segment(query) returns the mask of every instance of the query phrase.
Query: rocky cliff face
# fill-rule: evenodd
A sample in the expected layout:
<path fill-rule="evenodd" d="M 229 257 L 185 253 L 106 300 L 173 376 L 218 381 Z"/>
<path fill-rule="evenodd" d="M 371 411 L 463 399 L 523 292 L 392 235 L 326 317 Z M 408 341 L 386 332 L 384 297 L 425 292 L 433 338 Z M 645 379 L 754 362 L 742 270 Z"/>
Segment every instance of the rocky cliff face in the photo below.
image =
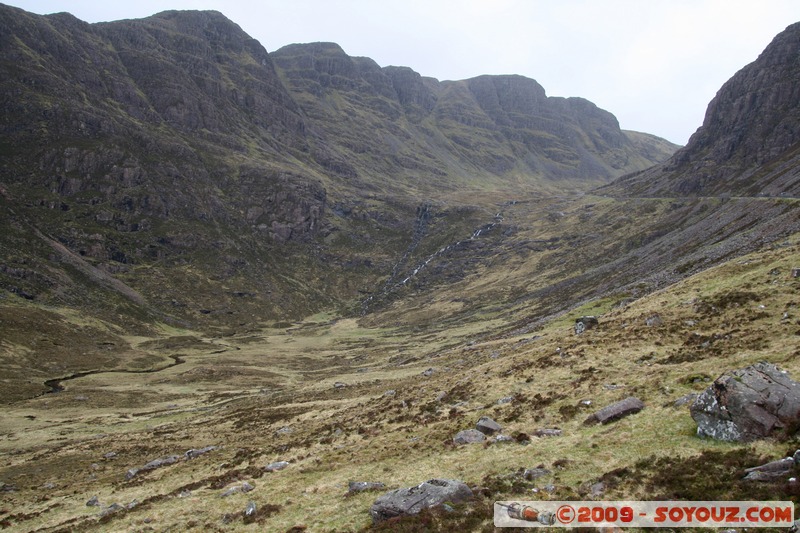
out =
<path fill-rule="evenodd" d="M 800 22 L 790 26 L 775 38 L 758 59 L 735 74 L 719 91 L 708 107 L 703 124 L 691 138 L 688 144 L 665 163 L 640 175 L 628 177 L 606 190 L 627 191 L 627 194 L 668 196 L 673 195 L 800 196 L 800 131 L 797 126 L 800 115 L 800 57 L 797 52 L 800 47 Z"/>
<path fill-rule="evenodd" d="M 554 181 L 571 186 L 602 183 L 627 172 L 646 168 L 665 158 L 675 147 L 667 144 L 643 154 L 621 128 L 613 115 L 580 98 L 550 98 L 536 81 L 522 76 L 486 76 L 455 82 L 424 78 L 407 67 L 381 67 L 367 58 L 351 58 L 335 43 L 317 43 L 288 46 L 270 54 L 308 120 L 308 128 L 318 136 L 318 160 L 329 161 L 329 167 L 351 177 L 373 174 L 377 167 L 419 187 L 438 191 L 467 186 L 477 177 L 501 187 L 522 176 L 530 183 L 540 186 Z"/>
<path fill-rule="evenodd" d="M 83 273 L 108 273 L 137 287 L 153 309 L 203 318 L 227 313 L 232 304 L 270 315 L 307 309 L 307 293 L 295 294 L 279 280 L 297 267 L 289 257 L 273 252 L 278 245 L 311 243 L 323 228 L 328 195 L 319 180 L 292 159 L 307 157 L 308 147 L 303 116 L 279 78 L 265 49 L 217 12 L 166 12 L 147 19 L 88 25 L 67 14 L 39 17 L 4 5 L 0 9 L 0 66 L 3 121 L 0 125 L 0 180 L 9 226 L 3 236 L 3 287 L 49 302 L 85 303 L 86 280 L 58 262 L 48 264 L 53 242 L 72 252 Z M 313 253 L 298 254 L 296 261 L 314 270 Z M 97 300 L 111 302 L 125 290 L 97 296 Z M 151 277 L 134 275 L 141 268 L 153 268 Z M 20 247 L 12 242 L 16 238 L 33 244 Z M 196 273 L 186 276 L 187 265 L 195 265 Z"/>
<path fill-rule="evenodd" d="M 486 76 L 459 82 L 440 82 L 403 67 L 381 67 L 369 58 L 349 57 L 337 44 L 321 43 L 288 46 L 271 54 L 219 12 L 168 11 L 143 19 L 89 25 L 68 14 L 41 16 L 0 5 L 0 201 L 10 216 L 2 222 L 0 287 L 44 302 L 115 307 L 116 300 L 146 308 L 157 316 L 178 316 L 192 320 L 295 316 L 354 297 L 361 288 L 387 276 L 409 246 L 420 198 L 436 201 L 466 190 L 553 190 L 598 184 L 665 159 L 676 147 L 655 143 L 645 150 L 620 128 L 612 115 L 583 100 L 548 98 L 536 81 L 518 76 Z M 472 227 L 471 216 L 460 210 L 451 225 Z"/>

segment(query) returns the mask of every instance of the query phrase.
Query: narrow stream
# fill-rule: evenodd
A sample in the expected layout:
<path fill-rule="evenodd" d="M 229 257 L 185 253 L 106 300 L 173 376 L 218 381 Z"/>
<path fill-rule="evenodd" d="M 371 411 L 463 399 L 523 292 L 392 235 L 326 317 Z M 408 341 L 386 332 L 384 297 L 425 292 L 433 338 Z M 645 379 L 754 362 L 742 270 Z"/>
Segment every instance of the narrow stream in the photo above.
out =
<path fill-rule="evenodd" d="M 168 356 L 173 359 L 173 363 L 161 368 L 141 370 L 126 370 L 122 369 L 112 370 L 94 370 L 79 372 L 66 376 L 45 381 L 43 384 L 51 389 L 37 396 L 62 392 L 65 388 L 63 382 L 91 375 L 103 373 L 123 373 L 138 374 L 160 372 L 178 365 L 185 363 L 185 360 L 176 355 Z"/>

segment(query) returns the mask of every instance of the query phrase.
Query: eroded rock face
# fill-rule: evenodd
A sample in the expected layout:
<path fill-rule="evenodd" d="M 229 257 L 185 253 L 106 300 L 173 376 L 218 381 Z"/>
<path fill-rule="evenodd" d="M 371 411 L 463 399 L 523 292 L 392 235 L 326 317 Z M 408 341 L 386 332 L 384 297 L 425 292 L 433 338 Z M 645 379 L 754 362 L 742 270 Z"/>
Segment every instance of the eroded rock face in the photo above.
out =
<path fill-rule="evenodd" d="M 417 514 L 422 510 L 448 502 L 457 503 L 471 499 L 473 495 L 472 490 L 463 482 L 459 480 L 443 479 L 432 479 L 413 487 L 397 489 L 384 494 L 375 501 L 369 510 L 374 523 L 400 516 Z"/>
<path fill-rule="evenodd" d="M 752 441 L 795 426 L 800 420 L 800 384 L 792 380 L 786 372 L 769 363 L 761 362 L 751 366 L 723 374 L 695 400 L 690 409 L 691 415 L 698 425 L 697 435 L 727 441 Z"/>

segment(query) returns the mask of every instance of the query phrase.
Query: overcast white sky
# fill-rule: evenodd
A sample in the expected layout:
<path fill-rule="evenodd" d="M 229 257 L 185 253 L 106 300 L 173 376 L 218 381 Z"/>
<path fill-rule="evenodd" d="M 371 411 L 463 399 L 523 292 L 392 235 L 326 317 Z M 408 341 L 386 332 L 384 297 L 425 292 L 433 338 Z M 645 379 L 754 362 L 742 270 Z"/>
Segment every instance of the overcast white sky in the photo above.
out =
<path fill-rule="evenodd" d="M 464 79 L 483 74 L 520 74 L 537 80 L 550 96 L 581 96 L 616 115 L 622 128 L 652 133 L 682 145 L 701 124 L 707 105 L 717 91 L 735 72 L 757 58 L 773 37 L 800 18 L 800 0 L 342 0 L 137 0 L 124 2 L 85 0 L 2 0 L 6 3 L 40 14 L 67 11 L 88 22 L 144 17 L 168 9 L 213 9 L 222 12 L 260 42 L 269 52 L 293 42 L 336 41 L 351 56 L 369 56 L 382 66 L 401 65 L 438 79 Z"/>

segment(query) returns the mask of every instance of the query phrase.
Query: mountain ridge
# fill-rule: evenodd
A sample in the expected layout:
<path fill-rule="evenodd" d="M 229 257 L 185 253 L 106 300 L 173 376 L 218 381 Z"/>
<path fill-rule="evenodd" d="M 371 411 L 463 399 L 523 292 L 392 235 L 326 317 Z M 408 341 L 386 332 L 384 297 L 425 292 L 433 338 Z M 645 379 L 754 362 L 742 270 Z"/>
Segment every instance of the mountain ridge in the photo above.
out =
<path fill-rule="evenodd" d="M 692 135 L 688 143 L 665 162 L 636 175 L 621 178 L 619 182 L 600 189 L 618 194 L 642 196 L 688 196 L 705 195 L 748 196 L 769 195 L 797 196 L 800 192 L 800 178 L 796 170 L 800 139 L 795 128 L 798 118 L 800 68 L 794 54 L 800 42 L 800 23 L 794 23 L 776 36 L 755 61 L 739 70 L 717 93 L 708 106 L 703 125 Z"/>
<path fill-rule="evenodd" d="M 540 92 L 535 81 L 518 77 L 493 86 L 492 77 L 444 84 L 401 67 L 382 68 L 369 58 L 351 58 L 336 44 L 295 45 L 270 53 L 219 12 L 167 11 L 145 19 L 89 24 L 65 14 L 42 17 L 4 6 L 0 10 L 3 38 L 0 66 L 6 74 L 0 88 L 6 120 L 0 125 L 0 181 L 24 228 L 33 227 L 144 295 L 150 315 L 208 324 L 239 314 L 240 303 L 258 315 L 275 318 L 299 317 L 335 302 L 346 305 L 387 274 L 407 246 L 419 205 L 436 202 L 470 233 L 486 215 L 463 210 L 455 198 L 480 194 L 582 187 L 652 163 L 675 148 L 664 142 L 652 143 L 641 157 L 610 115 L 585 102 L 560 100 L 542 121 L 526 115 L 535 109 L 523 103 Z M 7 272 L 32 272 L 27 278 L 0 275 L 0 286 L 51 303 L 80 304 L 80 299 L 63 300 L 63 279 L 77 290 L 84 282 L 25 248 L 7 259 Z M 185 278 L 192 263 L 193 290 L 175 289 L 168 280 Z M 492 87 L 481 107 L 475 91 L 488 81 Z M 561 128 L 552 126 L 555 116 L 565 116 Z M 613 147 L 602 137 L 613 129 Z M 281 279 L 304 274 L 288 286 Z M 253 294 L 245 301 L 229 294 Z M 159 275 L 136 276 L 143 269 Z M 539 121 L 552 131 L 537 131 Z M 291 244 L 292 255 L 279 252 Z M 335 267 L 335 277 L 321 274 Z"/>

